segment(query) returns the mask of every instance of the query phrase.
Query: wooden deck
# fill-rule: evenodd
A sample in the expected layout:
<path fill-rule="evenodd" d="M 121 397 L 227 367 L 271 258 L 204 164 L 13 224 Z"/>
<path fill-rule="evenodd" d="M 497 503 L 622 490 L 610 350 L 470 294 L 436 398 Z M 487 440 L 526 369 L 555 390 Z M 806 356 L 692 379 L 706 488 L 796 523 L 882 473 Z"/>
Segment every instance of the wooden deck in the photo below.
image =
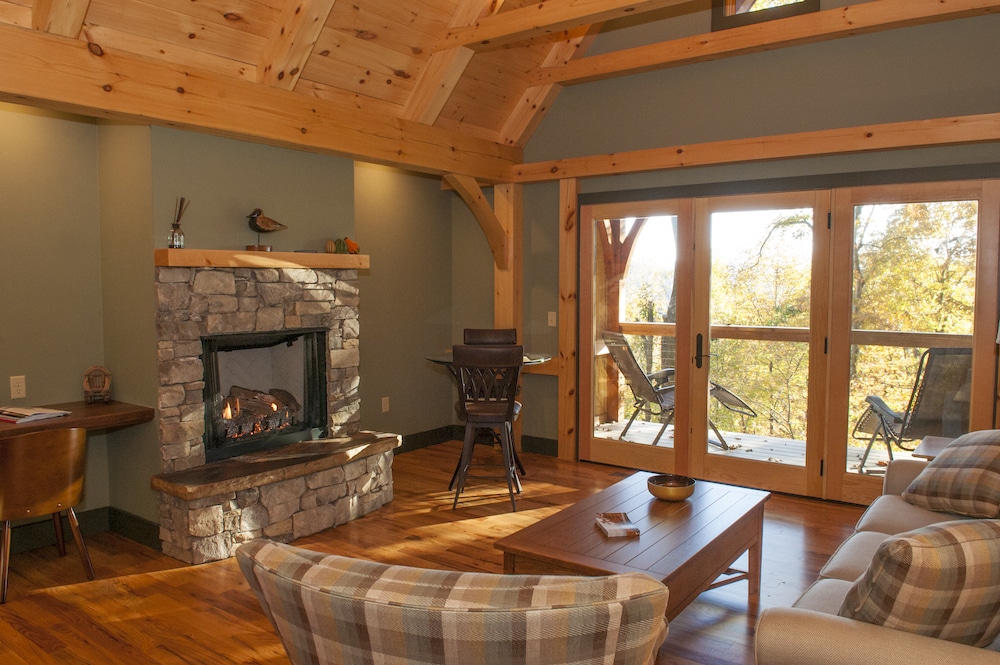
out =
<path fill-rule="evenodd" d="M 805 465 L 805 441 L 775 437 L 769 437 L 722 430 L 722 435 L 730 449 L 724 450 L 716 445 L 710 445 L 709 453 L 751 460 L 771 462 L 801 466 Z M 651 445 L 660 427 L 659 423 L 636 420 L 629 429 L 625 441 L 632 443 Z M 595 438 L 618 440 L 627 420 L 598 425 L 594 433 Z M 884 446 L 876 444 L 873 448 L 866 464 L 866 470 L 876 470 L 885 465 L 889 458 Z M 849 471 L 856 472 L 865 450 L 864 445 L 848 445 Z M 674 441 L 673 426 L 669 425 L 657 445 L 672 448 Z M 908 451 L 894 451 L 894 458 L 907 458 L 913 455 Z M 709 442 L 719 442 L 714 433 L 709 431 Z M 851 444 L 862 442 L 853 440 Z"/>

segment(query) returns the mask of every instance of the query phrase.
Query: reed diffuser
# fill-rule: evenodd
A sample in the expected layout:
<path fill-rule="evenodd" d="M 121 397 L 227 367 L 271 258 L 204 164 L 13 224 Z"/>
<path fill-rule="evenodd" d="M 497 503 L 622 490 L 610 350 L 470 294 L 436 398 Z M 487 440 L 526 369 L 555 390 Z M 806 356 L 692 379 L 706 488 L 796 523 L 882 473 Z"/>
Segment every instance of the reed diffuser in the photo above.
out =
<path fill-rule="evenodd" d="M 190 202 L 181 196 L 175 204 L 175 212 L 171 230 L 168 236 L 168 248 L 175 249 L 182 249 L 185 245 L 185 241 L 184 234 L 180 227 L 181 219 Z"/>

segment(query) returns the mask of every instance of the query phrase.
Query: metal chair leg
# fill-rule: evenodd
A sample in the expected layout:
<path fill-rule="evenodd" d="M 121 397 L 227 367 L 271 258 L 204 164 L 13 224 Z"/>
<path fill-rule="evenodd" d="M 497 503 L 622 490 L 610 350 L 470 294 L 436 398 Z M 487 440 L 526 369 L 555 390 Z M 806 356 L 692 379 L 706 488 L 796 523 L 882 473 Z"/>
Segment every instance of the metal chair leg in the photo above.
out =
<path fill-rule="evenodd" d="M 475 426 L 467 425 L 458 469 L 456 469 L 457 477 L 455 481 L 456 486 L 453 504 L 453 510 L 457 507 L 458 498 L 464 489 L 468 470 L 473 456 L 473 449 L 475 445 Z"/>

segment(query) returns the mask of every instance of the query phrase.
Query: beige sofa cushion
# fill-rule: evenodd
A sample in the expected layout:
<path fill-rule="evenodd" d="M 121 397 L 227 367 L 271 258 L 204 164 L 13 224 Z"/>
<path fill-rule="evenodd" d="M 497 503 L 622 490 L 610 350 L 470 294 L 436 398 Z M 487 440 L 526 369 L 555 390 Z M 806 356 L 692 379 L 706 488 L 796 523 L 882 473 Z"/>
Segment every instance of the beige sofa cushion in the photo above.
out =
<path fill-rule="evenodd" d="M 980 518 L 1000 518 L 1000 430 L 982 430 L 963 435 L 948 445 L 939 456 L 932 460 L 902 494 L 903 499 L 913 505 L 933 511 L 940 511 Z"/>
<path fill-rule="evenodd" d="M 990 644 L 1000 633 L 1000 520 L 961 520 L 945 522 L 892 537 L 880 544 L 870 567 L 849 591 L 839 612 L 841 616 L 901 630 L 980 647 Z"/>
<path fill-rule="evenodd" d="M 824 579 L 829 578 L 849 581 L 853 583 L 868 569 L 878 548 L 891 534 L 875 532 L 856 532 L 841 544 L 820 571 L 819 578 Z"/>

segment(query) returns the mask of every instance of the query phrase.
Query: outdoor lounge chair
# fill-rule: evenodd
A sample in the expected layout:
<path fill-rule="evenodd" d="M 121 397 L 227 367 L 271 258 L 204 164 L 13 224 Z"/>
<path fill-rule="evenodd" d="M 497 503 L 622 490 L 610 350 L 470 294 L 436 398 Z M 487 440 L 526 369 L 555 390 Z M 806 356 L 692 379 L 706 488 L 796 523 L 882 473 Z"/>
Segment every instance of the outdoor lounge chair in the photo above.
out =
<path fill-rule="evenodd" d="M 646 374 L 639 365 L 625 337 L 620 333 L 609 331 L 603 331 L 602 336 L 610 354 L 633 394 L 635 410 L 618 438 L 622 440 L 640 412 L 660 418 L 662 425 L 652 444 L 657 445 L 663 433 L 674 418 L 675 385 L 673 368 L 665 368 L 653 373 Z M 711 381 L 710 395 L 727 409 L 746 416 L 755 417 L 756 413 L 748 404 L 728 389 Z M 731 449 L 713 421 L 709 418 L 709 424 L 719 441 L 708 441 L 724 450 Z"/>
<path fill-rule="evenodd" d="M 880 396 L 869 395 L 865 399 L 868 406 L 855 425 L 852 436 L 857 439 L 869 439 L 858 469 L 858 473 L 866 473 L 865 468 L 869 455 L 876 441 L 881 439 L 887 448 L 889 460 L 893 459 L 892 445 L 909 450 L 903 442 L 916 441 L 928 436 L 955 438 L 969 431 L 969 390 L 972 354 L 971 348 L 929 348 L 921 356 L 912 392 L 906 410 L 902 412 L 892 410 Z"/>

